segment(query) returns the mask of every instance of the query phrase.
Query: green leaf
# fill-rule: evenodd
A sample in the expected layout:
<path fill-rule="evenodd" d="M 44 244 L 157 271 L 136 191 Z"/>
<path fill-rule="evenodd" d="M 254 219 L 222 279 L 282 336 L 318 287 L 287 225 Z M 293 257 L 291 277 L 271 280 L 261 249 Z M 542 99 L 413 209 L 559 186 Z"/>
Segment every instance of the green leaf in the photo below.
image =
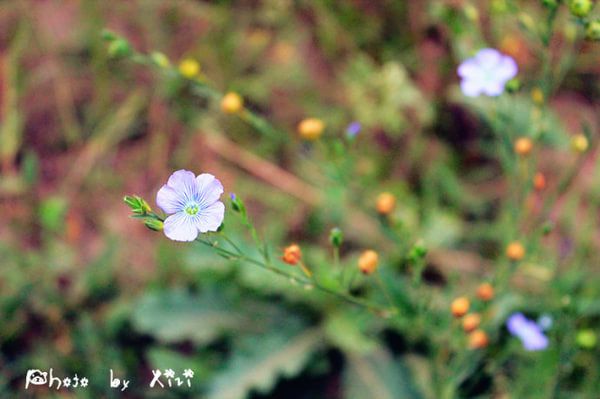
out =
<path fill-rule="evenodd" d="M 161 369 L 163 370 L 171 368 L 177 368 L 178 371 L 189 369 L 194 370 L 196 378 L 201 378 L 210 373 L 207 363 L 197 357 L 189 357 L 170 349 L 155 347 L 157 348 L 151 348 L 148 353 L 148 358 L 153 369 Z"/>
<path fill-rule="evenodd" d="M 417 389 L 416 384 L 406 367 L 400 362 L 396 360 L 383 348 L 379 348 L 363 356 L 349 354 L 347 367 L 344 373 L 344 390 L 346 399 L 363 399 L 367 398 L 388 399 L 400 399 L 407 398 L 414 399 L 423 398 L 422 393 Z"/>
<path fill-rule="evenodd" d="M 371 319 L 369 314 L 362 312 L 362 308 L 358 312 L 352 309 L 345 312 L 338 312 L 328 316 L 325 322 L 325 330 L 328 341 L 343 351 L 363 354 L 372 351 L 376 345 L 375 341 L 368 335 L 366 331 L 369 327 Z"/>
<path fill-rule="evenodd" d="M 246 320 L 242 315 L 232 310 L 231 306 L 221 297 L 213 294 L 204 294 L 200 296 L 194 296 L 181 290 L 174 290 L 169 292 L 155 293 L 148 294 L 142 298 L 134 311 L 133 318 L 134 325 L 137 330 L 154 336 L 164 342 L 176 342 L 189 339 L 198 344 L 204 344 L 213 340 L 226 330 L 234 329 L 243 325 Z"/>
<path fill-rule="evenodd" d="M 279 376 L 290 377 L 296 375 L 301 371 L 311 355 L 320 345 L 322 341 L 322 332 L 318 329 L 311 329 L 295 335 L 286 334 L 280 330 L 265 335 L 255 336 L 244 349 L 236 351 L 227 363 L 226 367 L 216 375 L 209 392 L 208 399 L 245 399 L 252 389 L 262 393 L 270 391 L 276 382 Z"/>

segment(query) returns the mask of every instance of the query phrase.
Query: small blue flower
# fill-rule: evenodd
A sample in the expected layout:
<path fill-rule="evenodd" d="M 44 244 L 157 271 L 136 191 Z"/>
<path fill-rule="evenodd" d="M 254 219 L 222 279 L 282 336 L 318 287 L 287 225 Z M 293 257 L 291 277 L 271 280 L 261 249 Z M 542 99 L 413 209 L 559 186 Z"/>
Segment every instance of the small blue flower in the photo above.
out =
<path fill-rule="evenodd" d="M 355 137 L 361 131 L 362 127 L 360 123 L 361 122 L 356 121 L 349 124 L 346 129 L 346 136 L 351 139 Z"/>
<path fill-rule="evenodd" d="M 537 321 L 538 326 L 544 331 L 548 330 L 552 327 L 553 323 L 553 319 L 550 315 L 545 313 L 540 316 Z"/>
<path fill-rule="evenodd" d="M 167 237 L 176 241 L 194 241 L 200 233 L 205 233 L 209 231 L 217 231 L 224 218 L 224 204 L 219 199 L 224 190 L 220 181 L 210 174 L 201 174 L 196 177 L 192 172 L 185 170 L 178 170 L 171 175 L 167 183 L 158 191 L 156 201 L 158 205 L 168 216 L 164 223 L 164 232 Z"/>
<path fill-rule="evenodd" d="M 235 193 L 230 193 L 230 197 L 231 201 L 235 201 L 237 197 Z"/>
<path fill-rule="evenodd" d="M 533 321 L 528 319 L 521 313 L 513 313 L 508 319 L 506 323 L 507 328 L 511 335 L 518 337 L 527 351 L 539 351 L 547 348 L 549 341 L 547 337 L 543 333 L 539 325 Z"/>
<path fill-rule="evenodd" d="M 464 61 L 458 66 L 458 74 L 461 79 L 461 90 L 467 96 L 472 97 L 476 97 L 482 94 L 489 96 L 499 96 L 504 90 L 506 83 L 510 80 L 515 77 L 518 71 L 518 67 L 515 61 L 512 57 L 505 55 L 494 49 L 486 48 L 479 51 L 475 56 Z"/>

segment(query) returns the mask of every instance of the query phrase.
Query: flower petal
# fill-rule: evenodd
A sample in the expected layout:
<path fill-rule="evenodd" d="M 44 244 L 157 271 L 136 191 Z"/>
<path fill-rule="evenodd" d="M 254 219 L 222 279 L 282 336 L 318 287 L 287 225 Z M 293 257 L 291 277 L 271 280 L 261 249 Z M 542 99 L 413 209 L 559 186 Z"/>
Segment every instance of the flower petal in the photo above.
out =
<path fill-rule="evenodd" d="M 459 77 L 464 78 L 477 79 L 482 77 L 483 73 L 480 66 L 474 58 L 469 58 L 461 63 L 458 68 L 457 71 Z"/>
<path fill-rule="evenodd" d="M 197 223 L 199 219 L 198 217 L 189 215 L 184 212 L 179 212 L 166 218 L 164 225 L 164 234 L 170 239 L 176 241 L 186 241 L 184 242 L 194 241 L 198 235 Z"/>
<path fill-rule="evenodd" d="M 201 210 L 198 216 L 196 224 L 197 229 L 202 233 L 210 231 L 216 231 L 223 222 L 224 216 L 225 207 L 223 203 L 218 201 Z"/>
<path fill-rule="evenodd" d="M 496 72 L 495 74 L 496 78 L 505 82 L 513 78 L 517 75 L 518 71 L 518 65 L 512 57 L 508 56 L 502 56 L 498 64 L 495 68 Z"/>
<path fill-rule="evenodd" d="M 172 188 L 167 185 L 163 185 L 163 187 L 159 190 L 157 194 L 156 201 L 157 205 L 167 214 L 172 214 L 176 213 L 180 211 L 184 208 L 185 204 L 185 200 L 184 196 L 180 194 Z"/>
<path fill-rule="evenodd" d="M 195 182 L 195 173 L 185 170 L 178 170 L 171 175 L 168 180 L 167 185 L 180 195 L 182 196 L 182 202 L 186 202 L 193 199 L 197 196 L 198 192 L 197 186 Z"/>
<path fill-rule="evenodd" d="M 529 351 L 536 351 L 543 350 L 547 348 L 549 343 L 548 338 L 543 334 L 539 332 L 529 334 L 526 338 L 522 336 L 522 342 L 525 349 Z"/>
<path fill-rule="evenodd" d="M 502 55 L 498 50 L 490 48 L 484 48 L 479 51 L 474 57 L 477 63 L 482 67 L 486 69 L 491 69 L 500 62 Z"/>
<path fill-rule="evenodd" d="M 513 313 L 508 319 L 506 323 L 507 328 L 509 332 L 513 335 L 519 335 L 523 327 L 527 324 L 527 320 L 522 313 Z"/>
<path fill-rule="evenodd" d="M 479 80 L 475 79 L 463 79 L 460 84 L 461 89 L 464 95 L 471 97 L 476 97 L 480 95 L 482 91 L 482 86 Z"/>
<path fill-rule="evenodd" d="M 485 95 L 490 96 L 498 96 L 502 94 L 504 90 L 505 84 L 505 82 L 495 81 L 489 81 L 483 86 L 482 91 Z"/>
<path fill-rule="evenodd" d="M 205 207 L 211 205 L 217 201 L 218 201 L 221 195 L 224 191 L 223 186 L 219 180 L 215 178 L 212 174 L 204 173 L 195 178 L 195 183 L 197 188 L 198 196 L 198 201 L 201 207 Z"/>

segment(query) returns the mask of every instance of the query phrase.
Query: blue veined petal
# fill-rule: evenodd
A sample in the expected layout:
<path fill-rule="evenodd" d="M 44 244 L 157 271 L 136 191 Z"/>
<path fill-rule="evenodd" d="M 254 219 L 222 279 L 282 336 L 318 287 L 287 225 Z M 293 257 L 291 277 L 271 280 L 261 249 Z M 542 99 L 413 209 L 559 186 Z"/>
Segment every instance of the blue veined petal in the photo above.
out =
<path fill-rule="evenodd" d="M 193 216 L 183 212 L 178 212 L 166 218 L 164 225 L 164 234 L 170 239 L 176 241 L 186 241 L 184 242 L 194 241 L 198 235 L 198 231 L 197 224 L 199 217 L 198 215 Z"/>
<path fill-rule="evenodd" d="M 184 209 L 185 203 L 185 197 L 167 185 L 163 185 L 163 187 L 159 190 L 157 194 L 156 201 L 157 205 L 167 214 L 174 214 Z"/>
<path fill-rule="evenodd" d="M 224 191 L 223 186 L 219 180 L 215 178 L 212 174 L 204 173 L 195 178 L 195 182 L 198 194 L 197 199 L 200 206 L 204 208 L 218 201 L 221 195 Z"/>
<path fill-rule="evenodd" d="M 216 231 L 223 222 L 224 216 L 225 207 L 222 202 L 218 201 L 201 210 L 197 216 L 195 223 L 196 228 L 202 233 L 210 231 Z"/>
<path fill-rule="evenodd" d="M 178 170 L 171 175 L 168 180 L 167 185 L 181 196 L 184 203 L 188 201 L 193 200 L 198 196 L 198 188 L 196 184 L 195 175 L 194 173 L 186 170 Z"/>

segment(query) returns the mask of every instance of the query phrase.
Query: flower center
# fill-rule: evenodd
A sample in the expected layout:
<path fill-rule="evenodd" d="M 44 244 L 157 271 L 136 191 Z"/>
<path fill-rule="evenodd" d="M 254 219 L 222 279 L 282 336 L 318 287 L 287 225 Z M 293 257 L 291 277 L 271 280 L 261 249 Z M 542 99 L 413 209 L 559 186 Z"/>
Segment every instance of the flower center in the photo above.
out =
<path fill-rule="evenodd" d="M 200 210 L 198 204 L 194 203 L 188 203 L 190 204 L 186 205 L 185 209 L 184 209 L 187 214 L 192 216 L 197 214 L 199 211 Z"/>

